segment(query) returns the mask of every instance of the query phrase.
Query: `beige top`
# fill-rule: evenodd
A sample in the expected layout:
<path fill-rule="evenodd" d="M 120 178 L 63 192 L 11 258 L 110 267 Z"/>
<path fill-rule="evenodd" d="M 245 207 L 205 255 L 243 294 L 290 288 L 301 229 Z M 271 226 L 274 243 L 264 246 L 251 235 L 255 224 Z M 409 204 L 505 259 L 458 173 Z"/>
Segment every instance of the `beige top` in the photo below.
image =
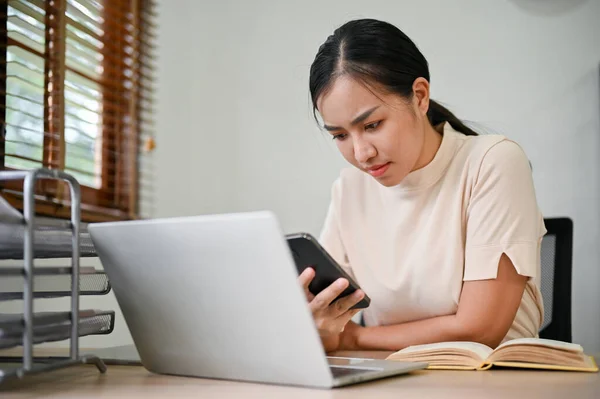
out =
<path fill-rule="evenodd" d="M 332 189 L 332 199 L 320 239 L 321 243 L 342 266 L 349 272 L 371 299 L 371 306 L 363 312 L 368 326 L 395 324 L 456 313 L 463 281 L 491 279 L 496 277 L 500 256 L 506 252 L 519 274 L 530 277 L 514 322 L 504 340 L 522 337 L 537 337 L 543 316 L 543 305 L 540 289 L 540 258 L 541 240 L 546 231 L 541 213 L 537 205 L 530 165 L 522 149 L 515 143 L 500 135 L 465 136 L 445 124 L 441 145 L 433 160 L 427 166 L 412 172 L 397 186 L 385 187 L 370 176 L 354 168 L 343 170 Z"/>

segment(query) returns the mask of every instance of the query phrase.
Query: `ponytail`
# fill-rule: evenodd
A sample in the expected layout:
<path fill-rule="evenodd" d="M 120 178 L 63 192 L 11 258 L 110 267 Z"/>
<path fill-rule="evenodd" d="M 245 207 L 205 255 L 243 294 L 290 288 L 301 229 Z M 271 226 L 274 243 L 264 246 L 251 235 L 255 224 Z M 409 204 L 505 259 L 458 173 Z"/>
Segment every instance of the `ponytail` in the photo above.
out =
<path fill-rule="evenodd" d="M 461 121 L 450 111 L 435 101 L 434 100 L 430 100 L 427 116 L 432 126 L 436 126 L 442 123 L 447 122 L 451 125 L 453 129 L 457 131 L 466 135 L 470 135 L 475 136 L 479 134 L 468 127 Z"/>

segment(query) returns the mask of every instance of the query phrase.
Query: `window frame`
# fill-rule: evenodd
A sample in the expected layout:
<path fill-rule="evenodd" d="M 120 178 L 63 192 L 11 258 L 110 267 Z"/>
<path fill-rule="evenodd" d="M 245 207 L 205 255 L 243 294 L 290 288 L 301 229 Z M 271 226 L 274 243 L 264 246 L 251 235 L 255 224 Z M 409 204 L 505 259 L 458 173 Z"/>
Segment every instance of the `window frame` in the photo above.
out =
<path fill-rule="evenodd" d="M 81 185 L 81 220 L 87 222 L 133 219 L 139 218 L 138 193 L 138 156 L 140 140 L 141 114 L 139 104 L 143 94 L 140 88 L 141 59 L 145 54 L 140 54 L 145 18 L 140 18 L 145 6 L 152 7 L 152 2 L 138 1 L 104 0 L 105 21 L 112 18 L 110 26 L 105 22 L 103 29 L 115 29 L 114 12 L 128 13 L 130 18 L 122 18 L 119 23 L 121 30 L 131 35 L 132 65 L 127 67 L 126 61 L 128 57 L 124 56 L 115 61 L 115 53 L 107 57 L 104 51 L 114 50 L 114 44 L 101 50 L 105 66 L 101 79 L 102 100 L 101 125 L 102 161 L 100 189 Z M 45 2 L 46 7 L 45 26 L 46 41 L 44 54 L 33 52 L 44 59 L 44 99 L 50 94 L 47 89 L 49 81 L 54 78 L 52 95 L 58 96 L 58 108 L 47 106 L 48 102 L 44 101 L 44 132 L 51 133 L 44 135 L 42 167 L 53 169 L 64 169 L 66 156 L 64 121 L 64 78 L 60 82 L 56 77 L 65 77 L 66 37 L 66 0 L 50 0 Z M 7 20 L 9 1 L 0 4 L 0 94 L 0 170 L 14 170 L 6 166 L 6 157 L 5 135 L 6 131 L 7 55 L 9 46 L 16 45 L 22 48 L 26 46 L 8 37 Z M 36 188 L 36 214 L 61 218 L 70 218 L 69 193 L 64 184 L 56 181 L 40 181 Z M 22 182 L 1 182 L 0 192 L 4 198 L 16 208 L 23 209 Z M 106 105 L 114 101 L 116 95 L 126 102 L 120 105 L 128 111 L 115 116 L 114 107 Z M 133 77 L 128 79 L 124 71 L 129 68 L 133 73 Z M 50 14 L 55 15 L 52 24 L 48 20 Z M 50 126 L 49 121 L 58 122 L 58 126 Z M 126 80 L 132 81 L 129 89 L 125 84 Z M 49 49 L 49 42 L 53 42 L 54 50 Z M 125 129 L 129 129 L 130 135 L 123 134 Z M 58 112 L 58 118 L 49 112 Z M 104 35 L 102 41 L 111 40 Z M 85 77 L 81 72 L 70 71 Z M 54 31 L 50 26 L 59 26 Z M 125 55 L 125 51 L 116 54 Z M 28 52 L 34 49 L 25 48 Z"/>

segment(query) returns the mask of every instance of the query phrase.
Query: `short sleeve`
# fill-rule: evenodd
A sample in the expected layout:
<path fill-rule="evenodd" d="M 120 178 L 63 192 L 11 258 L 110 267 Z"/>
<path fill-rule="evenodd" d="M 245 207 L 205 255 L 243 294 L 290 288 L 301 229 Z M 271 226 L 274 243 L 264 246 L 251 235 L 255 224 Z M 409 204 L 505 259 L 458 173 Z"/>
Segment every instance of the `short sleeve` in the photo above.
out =
<path fill-rule="evenodd" d="M 504 253 L 510 258 L 517 272 L 521 275 L 529 277 L 537 277 L 539 270 L 541 240 L 546 231 L 537 203 L 530 164 L 522 149 L 515 142 L 503 140 L 491 147 L 483 157 L 473 185 L 467 210 L 464 281 L 491 279 L 496 279 L 500 257 Z"/>
<path fill-rule="evenodd" d="M 321 233 L 319 238 L 319 242 L 323 247 L 346 272 L 353 278 L 355 278 L 350 265 L 340 232 L 340 223 L 338 218 L 338 214 L 340 194 L 339 191 L 340 181 L 336 180 L 331 191 L 331 199 Z"/>

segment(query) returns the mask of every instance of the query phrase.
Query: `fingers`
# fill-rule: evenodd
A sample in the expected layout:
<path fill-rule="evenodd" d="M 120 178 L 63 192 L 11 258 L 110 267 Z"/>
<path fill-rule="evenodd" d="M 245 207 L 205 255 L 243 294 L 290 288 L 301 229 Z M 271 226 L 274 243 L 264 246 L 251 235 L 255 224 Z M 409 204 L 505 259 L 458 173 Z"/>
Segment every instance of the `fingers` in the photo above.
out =
<path fill-rule="evenodd" d="M 314 296 L 309 290 L 309 286 L 315 276 L 315 270 L 309 267 L 302 272 L 298 278 L 298 280 L 300 283 L 302 287 L 309 302 L 313 300 Z"/>
<path fill-rule="evenodd" d="M 348 311 L 342 315 L 336 318 L 320 318 L 316 319 L 316 325 L 321 336 L 326 336 L 337 335 L 343 332 L 346 326 L 351 320 L 361 309 L 354 309 Z"/>
<path fill-rule="evenodd" d="M 343 332 L 346 325 L 361 309 L 350 309 L 361 301 L 365 295 L 362 290 L 358 290 L 351 294 L 343 298 L 336 300 L 339 296 L 349 285 L 348 280 L 343 278 L 337 280 L 325 289 L 315 296 L 310 293 L 308 288 L 315 276 L 315 271 L 311 268 L 307 268 L 299 275 L 299 280 L 308 298 L 309 306 L 314 318 L 318 331 L 321 336 L 335 335 Z"/>
<path fill-rule="evenodd" d="M 327 309 L 332 302 L 347 288 L 349 284 L 348 280 L 343 278 L 339 278 L 333 283 L 314 297 L 310 304 L 311 310 L 314 312 L 319 310 L 323 310 Z"/>
<path fill-rule="evenodd" d="M 317 324 L 321 335 L 333 335 L 342 333 L 347 324 L 361 309 L 350 309 L 364 298 L 364 294 L 361 290 L 357 290 L 352 294 L 340 299 L 329 305 L 327 309 L 319 311 L 321 317 L 317 318 L 321 322 Z"/>
<path fill-rule="evenodd" d="M 300 281 L 303 288 L 308 289 L 309 283 L 313 280 L 315 275 L 315 271 L 311 267 L 307 267 L 299 276 L 298 280 Z"/>
<path fill-rule="evenodd" d="M 352 309 L 337 318 L 337 322 L 338 320 L 342 325 L 341 332 L 345 331 L 344 330 L 345 325 L 349 322 L 350 322 L 353 317 L 360 312 L 360 309 Z"/>
<path fill-rule="evenodd" d="M 345 314 L 354 306 L 361 301 L 364 297 L 364 292 L 361 290 L 357 290 L 353 293 L 334 302 L 331 306 L 332 316 L 335 317 L 339 317 Z"/>

